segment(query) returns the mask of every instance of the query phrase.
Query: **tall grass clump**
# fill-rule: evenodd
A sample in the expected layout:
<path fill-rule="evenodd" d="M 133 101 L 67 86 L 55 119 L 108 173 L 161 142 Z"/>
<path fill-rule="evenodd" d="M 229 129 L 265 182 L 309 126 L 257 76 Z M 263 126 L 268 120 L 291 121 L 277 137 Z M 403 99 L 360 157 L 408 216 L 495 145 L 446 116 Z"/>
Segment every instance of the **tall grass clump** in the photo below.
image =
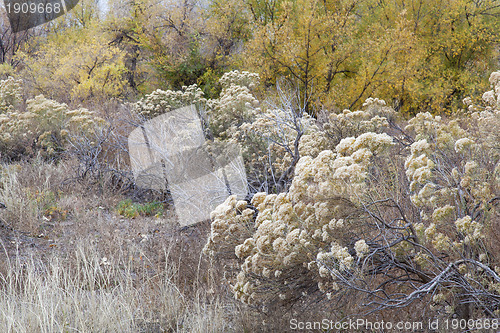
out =
<path fill-rule="evenodd" d="M 0 275 L 0 332 L 145 332 L 165 331 L 186 332 L 215 332 L 226 331 L 227 323 L 224 319 L 224 308 L 216 301 L 207 301 L 206 296 L 188 300 L 176 285 L 176 272 L 175 263 L 166 263 L 164 267 L 153 274 L 138 269 L 126 256 L 115 258 L 101 257 L 95 247 L 80 243 L 72 253 L 54 255 L 44 262 L 33 256 L 29 257 L 23 256 L 7 257 Z"/>

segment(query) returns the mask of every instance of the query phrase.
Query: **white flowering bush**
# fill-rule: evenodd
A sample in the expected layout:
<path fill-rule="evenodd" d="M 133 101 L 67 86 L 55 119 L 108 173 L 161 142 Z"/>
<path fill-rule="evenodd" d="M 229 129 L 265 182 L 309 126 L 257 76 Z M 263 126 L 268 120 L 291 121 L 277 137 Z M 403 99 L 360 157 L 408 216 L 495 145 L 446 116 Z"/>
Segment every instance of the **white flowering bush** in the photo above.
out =
<path fill-rule="evenodd" d="M 355 111 L 345 110 L 338 114 L 334 113 L 330 114 L 328 121 L 323 124 L 323 129 L 333 143 L 337 144 L 342 138 L 356 136 L 366 132 L 380 133 L 387 129 L 389 122 L 395 115 L 395 111 L 386 105 L 385 101 L 375 98 L 368 98 L 363 105 L 363 109 Z"/>
<path fill-rule="evenodd" d="M 494 109 L 498 110 L 500 107 L 500 71 L 496 71 L 498 72 L 493 72 L 490 76 L 489 80 L 492 90 L 487 91 L 483 94 L 482 98 L 487 105 L 486 109 L 489 110 L 494 110 Z"/>
<path fill-rule="evenodd" d="M 0 82 L 0 149 L 4 157 L 16 158 L 23 154 L 32 154 L 38 151 L 47 157 L 55 157 L 65 149 L 70 139 L 91 133 L 97 128 L 104 124 L 104 120 L 96 115 L 92 111 L 82 108 L 70 110 L 66 104 L 62 104 L 39 95 L 32 99 L 26 101 L 26 109 L 21 111 L 18 107 L 22 100 L 20 93 L 20 86 L 22 82 L 10 78 Z"/>
<path fill-rule="evenodd" d="M 331 264 L 331 269 L 346 270 L 352 267 L 354 259 L 349 253 L 344 238 L 349 229 L 355 228 L 356 222 L 349 217 L 358 215 L 354 201 L 358 201 L 368 182 L 369 166 L 374 155 L 380 158 L 385 150 L 393 145 L 392 139 L 386 134 L 366 133 L 352 140 L 348 149 L 344 143 L 338 145 L 336 152 L 324 150 L 315 158 L 308 156 L 301 158 L 295 169 L 295 174 L 289 192 L 278 194 L 255 193 L 251 203 L 258 213 L 253 226 L 255 230 L 251 238 L 240 238 L 240 244 L 234 247 L 236 256 L 242 261 L 241 270 L 235 278 L 233 289 L 237 298 L 250 304 L 254 304 L 292 301 L 318 290 L 326 293 L 339 289 L 326 268 L 317 264 L 317 260 Z M 221 224 L 232 223 L 233 219 L 225 219 L 219 213 L 216 226 L 212 225 L 212 234 L 206 247 L 208 253 L 219 247 L 218 243 L 221 239 L 217 231 Z M 234 214 L 234 210 L 228 210 L 229 199 L 224 206 L 228 215 Z M 367 250 L 364 246 L 361 250 L 366 256 Z M 216 212 L 223 210 L 218 208 Z"/>
<path fill-rule="evenodd" d="M 5 80 L 0 80 L 0 113 L 5 113 L 9 111 L 13 111 L 22 101 L 22 81 L 14 79 L 11 75 Z"/>
<path fill-rule="evenodd" d="M 251 91 L 255 86 L 258 81 L 258 74 L 236 71 L 232 71 L 223 75 L 219 81 L 222 87 L 221 93 L 218 99 L 209 100 L 207 104 L 209 120 L 212 131 L 215 136 L 228 138 L 237 137 L 239 134 L 239 127 L 243 124 L 254 120 L 256 113 L 256 109 L 259 105 L 259 101 Z"/>
<path fill-rule="evenodd" d="M 259 74 L 246 71 L 241 71 L 235 70 L 233 71 L 227 72 L 220 78 L 219 83 L 224 87 L 230 87 L 231 85 L 242 86 L 246 87 L 250 89 L 254 89 L 258 85 L 259 81 Z"/>
<path fill-rule="evenodd" d="M 151 119 L 159 115 L 170 111 L 174 109 L 193 104 L 202 104 L 206 102 L 203 91 L 195 84 L 188 86 L 183 86 L 181 90 L 177 91 L 169 90 L 164 90 L 158 89 L 147 95 L 136 103 L 135 106 L 136 111 L 142 116 L 148 119 Z"/>
<path fill-rule="evenodd" d="M 469 99 L 468 109 L 447 119 L 421 112 L 404 124 L 382 100 L 368 99 L 362 111 L 347 111 L 331 116 L 327 122 L 307 135 L 317 136 L 319 145 L 304 139 L 304 146 L 310 145 L 311 154 L 302 154 L 296 165 L 290 187 L 280 194 L 256 193 L 247 208 L 245 201 L 237 202 L 232 197 L 214 212 L 212 232 L 205 248 L 207 255 L 216 256 L 218 252 L 230 253 L 233 248 L 239 270 L 227 278 L 236 298 L 246 303 L 266 309 L 285 303 L 297 304 L 300 300 L 312 297 L 330 299 L 352 291 L 364 296 L 362 303 L 368 311 L 406 307 L 418 300 L 428 301 L 436 316 L 456 316 L 469 319 L 477 312 L 492 318 L 500 316 L 500 265 L 495 235 L 500 223 L 500 118 L 498 95 L 500 85 L 499 72 L 491 75 L 492 93 L 486 95 L 484 106 L 471 106 Z M 277 119 L 268 114 L 266 119 L 246 125 L 254 130 L 273 134 L 272 122 Z"/>
<path fill-rule="evenodd" d="M 219 82 L 223 88 L 219 98 L 207 101 L 207 113 L 211 131 L 216 139 L 239 144 L 245 161 L 250 186 L 255 193 L 260 190 L 269 191 L 275 189 L 280 192 L 288 186 L 295 166 L 300 156 L 306 154 L 317 155 L 322 149 L 326 148 L 326 137 L 318 130 L 315 119 L 305 113 L 298 100 L 288 91 L 282 89 L 278 85 L 276 94 L 278 101 L 273 103 L 268 101 L 260 102 L 253 91 L 259 79 L 257 74 L 247 72 L 233 71 L 223 75 Z"/>
<path fill-rule="evenodd" d="M 253 232 L 253 224 L 254 210 L 248 207 L 247 201 L 241 200 L 237 200 L 236 196 L 231 195 L 224 203 L 220 205 L 211 213 L 212 227 L 212 236 L 205 248 L 205 253 L 213 257 L 219 257 L 235 259 L 235 248 L 241 240 L 249 238 Z"/>

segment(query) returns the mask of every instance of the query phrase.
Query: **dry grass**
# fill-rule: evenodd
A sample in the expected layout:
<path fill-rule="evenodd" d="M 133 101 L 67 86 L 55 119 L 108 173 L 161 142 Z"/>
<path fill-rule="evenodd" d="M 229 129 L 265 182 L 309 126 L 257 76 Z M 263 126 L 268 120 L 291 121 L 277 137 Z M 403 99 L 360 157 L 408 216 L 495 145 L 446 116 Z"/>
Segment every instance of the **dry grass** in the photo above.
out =
<path fill-rule="evenodd" d="M 0 332 L 141 332 L 219 332 L 228 330 L 228 325 L 224 317 L 225 308 L 215 298 L 209 301 L 201 294 L 196 298 L 188 300 L 176 285 L 174 267 L 167 263 L 163 270 L 153 275 L 148 274 L 145 270 L 139 273 L 131 261 L 124 258 L 115 258 L 109 261 L 100 256 L 95 247 L 82 243 L 76 246 L 75 252 L 64 256 L 54 256 L 42 263 L 33 256 L 23 260 L 21 256 L 13 258 L 7 257 L 0 282 L 2 290 L 0 297 Z"/>
<path fill-rule="evenodd" d="M 208 221 L 186 229 L 179 230 L 174 212 L 167 210 L 161 218 L 152 217 L 124 218 L 116 213 L 116 204 L 125 198 L 120 193 L 96 191 L 88 183 L 66 182 L 73 166 L 69 163 L 54 164 L 36 160 L 30 162 L 2 166 L 0 200 L 8 207 L 0 212 L 3 226 L 0 230 L 0 332 L 238 332 L 255 330 L 255 315 L 246 314 L 247 309 L 233 299 L 227 285 L 221 283 L 222 273 L 200 253 L 210 229 Z M 52 214 L 49 207 L 66 214 Z"/>

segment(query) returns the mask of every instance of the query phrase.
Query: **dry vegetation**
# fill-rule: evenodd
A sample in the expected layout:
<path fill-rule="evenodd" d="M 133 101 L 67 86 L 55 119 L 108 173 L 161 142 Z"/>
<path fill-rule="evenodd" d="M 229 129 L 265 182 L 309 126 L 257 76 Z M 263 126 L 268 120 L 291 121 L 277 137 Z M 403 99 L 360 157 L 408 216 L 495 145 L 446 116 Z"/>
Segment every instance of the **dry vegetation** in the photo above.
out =
<path fill-rule="evenodd" d="M 95 113 L 80 109 L 72 111 L 65 105 L 39 97 L 24 104 L 21 97 L 5 98 L 2 125 L 25 130 L 31 137 L 20 134 L 6 138 L 0 181 L 0 201 L 6 206 L 1 210 L 0 327 L 4 332 L 208 332 L 289 331 L 291 318 L 301 321 L 346 320 L 353 317 L 396 322 L 457 318 L 498 318 L 500 312 L 498 245 L 500 170 L 498 147 L 500 72 L 490 76 L 491 90 L 483 95 L 484 105 L 471 105 L 446 119 L 423 112 L 406 122 L 381 100 L 368 98 L 361 111 L 325 112 L 316 119 L 305 113 L 294 85 L 282 85 L 262 103 L 251 92 L 259 78 L 253 73 L 233 71 L 221 78 L 222 92 L 219 99 L 204 99 L 202 93 L 157 91 L 132 106 L 123 105 L 111 117 L 104 104 Z M 247 201 L 230 197 L 211 214 L 211 220 L 180 228 L 168 193 L 136 188 L 126 158 L 126 133 L 149 116 L 145 109 L 159 115 L 184 102 L 195 103 L 205 112 L 207 137 L 223 142 L 238 142 L 243 149 L 251 193 Z M 21 87 L 2 80 L 3 95 L 15 96 Z M 32 142 L 29 152 L 22 150 L 15 140 Z M 81 120 L 85 125 L 74 131 L 70 127 Z M 41 125 L 36 114 L 44 114 L 46 122 Z M 11 116 L 18 111 L 23 117 Z"/>
<path fill-rule="evenodd" d="M 102 13 L 99 0 L 80 0 L 74 10 L 47 24 L 14 35 L 3 12 L 0 16 L 0 295 L 0 332 L 292 332 L 291 321 L 344 323 L 361 318 L 373 322 L 424 322 L 421 329 L 407 331 L 430 331 L 428 321 L 463 320 L 474 332 L 492 331 L 468 324 L 474 319 L 500 321 L 500 55 L 500 0 L 400 0 L 390 1 L 368 0 L 215 0 L 211 1 L 107 0 L 108 12 Z M 245 197 L 230 196 L 210 213 L 210 219 L 185 227 L 174 210 L 175 191 L 141 188 L 133 173 L 127 137 L 151 119 L 192 104 L 200 115 L 199 133 L 213 166 L 227 158 L 211 159 L 225 147 L 239 147 L 244 163 L 249 194 Z M 158 141 L 181 147 L 188 126 L 174 136 L 156 132 Z M 349 332 L 385 332 L 391 330 L 348 327 Z M 145 179 L 168 174 L 163 170 Z M 326 328 L 309 331 L 346 331 Z"/>
<path fill-rule="evenodd" d="M 203 225 L 194 230 L 176 231 L 173 218 L 168 211 L 161 217 L 142 217 L 130 219 L 115 214 L 117 202 L 124 197 L 111 193 L 98 195 L 85 186 L 73 183 L 65 186 L 64 181 L 68 171 L 62 162 L 57 166 L 39 160 L 38 163 L 21 163 L 17 165 L 17 175 L 22 181 L 10 188 L 3 188 L 2 197 L 6 204 L 3 214 L 2 245 L 2 265 L 1 330 L 7 332 L 62 332 L 74 330 L 85 332 L 105 331 L 110 332 L 215 331 L 225 331 L 229 326 L 228 313 L 219 296 L 208 292 L 214 285 L 213 269 L 198 256 L 205 237 Z M 1 179 L 16 182 L 11 171 Z M 38 189 L 36 194 L 31 193 L 30 189 Z"/>

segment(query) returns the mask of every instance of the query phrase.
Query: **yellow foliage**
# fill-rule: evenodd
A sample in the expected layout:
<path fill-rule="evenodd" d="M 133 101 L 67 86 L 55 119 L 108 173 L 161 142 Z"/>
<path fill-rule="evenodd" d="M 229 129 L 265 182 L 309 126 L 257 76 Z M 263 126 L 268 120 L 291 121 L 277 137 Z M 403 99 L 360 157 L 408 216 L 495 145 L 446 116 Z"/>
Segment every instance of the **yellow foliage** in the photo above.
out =
<path fill-rule="evenodd" d="M 124 77 L 126 70 L 124 63 L 124 52 L 115 46 L 109 45 L 110 39 L 97 25 L 84 28 L 77 27 L 65 29 L 63 33 L 50 35 L 46 38 L 34 39 L 30 44 L 30 48 L 17 55 L 24 65 L 24 72 L 20 75 L 27 80 L 34 90 L 47 96 L 62 101 L 82 101 L 89 98 L 101 99 L 124 96 L 126 92 L 126 81 Z"/>

